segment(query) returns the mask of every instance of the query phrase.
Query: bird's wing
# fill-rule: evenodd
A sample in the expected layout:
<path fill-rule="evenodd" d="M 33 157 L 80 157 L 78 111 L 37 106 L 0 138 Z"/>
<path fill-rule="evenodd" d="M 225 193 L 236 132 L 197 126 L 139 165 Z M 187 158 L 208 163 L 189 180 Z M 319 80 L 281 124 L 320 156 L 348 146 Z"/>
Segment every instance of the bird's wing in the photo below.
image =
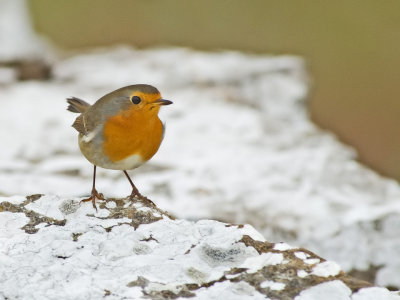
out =
<path fill-rule="evenodd" d="M 128 97 L 123 96 L 114 98 L 110 101 L 106 98 L 102 97 L 92 105 L 90 105 L 84 101 L 80 99 L 76 98 L 71 98 L 67 99 L 68 102 L 74 111 L 82 112 L 80 116 L 78 116 L 72 126 L 80 133 L 83 135 L 85 135 L 87 140 L 91 140 L 95 137 L 100 133 L 104 123 L 108 117 L 113 116 L 119 112 L 119 111 L 127 109 L 131 104 Z"/>
<path fill-rule="evenodd" d="M 97 136 L 101 132 L 102 126 L 104 122 L 103 118 L 103 114 L 99 114 L 96 110 L 89 109 L 85 112 L 80 114 L 76 119 L 72 125 L 72 127 L 76 129 L 79 133 L 85 136 L 84 139 L 87 142 L 91 140 Z"/>
<path fill-rule="evenodd" d="M 67 103 L 68 101 L 69 105 L 67 109 L 68 110 L 75 113 L 81 113 L 76 119 L 72 125 L 72 127 L 76 129 L 77 131 L 83 135 L 87 135 L 91 133 L 96 126 L 91 122 L 87 121 L 93 119 L 85 115 L 91 114 L 89 109 L 91 106 L 90 104 L 83 100 L 75 97 L 70 97 L 72 98 L 67 98 Z"/>
<path fill-rule="evenodd" d="M 84 115 L 82 114 L 79 116 L 78 116 L 72 125 L 73 129 L 74 128 L 80 133 L 84 135 L 86 135 L 88 131 L 85 122 Z"/>

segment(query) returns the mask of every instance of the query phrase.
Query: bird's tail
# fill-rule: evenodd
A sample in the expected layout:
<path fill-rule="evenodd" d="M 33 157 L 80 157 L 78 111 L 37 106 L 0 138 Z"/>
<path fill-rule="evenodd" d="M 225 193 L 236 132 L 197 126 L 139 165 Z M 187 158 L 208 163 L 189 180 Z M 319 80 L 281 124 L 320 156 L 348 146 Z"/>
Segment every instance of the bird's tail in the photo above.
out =
<path fill-rule="evenodd" d="M 81 99 L 74 97 L 70 97 L 72 98 L 67 98 L 67 101 L 69 105 L 67 109 L 69 111 L 76 113 L 84 113 L 91 105 L 85 101 Z"/>

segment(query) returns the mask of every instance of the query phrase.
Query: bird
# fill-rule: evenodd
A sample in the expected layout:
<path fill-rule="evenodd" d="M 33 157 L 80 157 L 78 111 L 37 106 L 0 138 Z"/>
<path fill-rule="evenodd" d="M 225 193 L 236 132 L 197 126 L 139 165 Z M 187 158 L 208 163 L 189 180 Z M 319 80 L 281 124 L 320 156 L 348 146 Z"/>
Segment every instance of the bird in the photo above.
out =
<path fill-rule="evenodd" d="M 104 196 L 95 189 L 97 166 L 102 168 L 123 171 L 132 188 L 130 199 L 132 200 L 136 197 L 142 200 L 147 200 L 136 187 L 127 172 L 140 166 L 153 157 L 158 150 L 164 137 L 165 127 L 158 115 L 161 106 L 169 105 L 174 102 L 162 98 L 158 89 L 151 85 L 145 84 L 134 84 L 117 89 L 103 96 L 92 105 L 83 100 L 76 97 L 67 98 L 67 111 L 80 114 L 71 126 L 79 132 L 78 141 L 80 150 L 84 156 L 94 167 L 92 188 L 90 197 L 81 201 L 91 201 L 97 211 L 96 199 L 104 200 Z"/>

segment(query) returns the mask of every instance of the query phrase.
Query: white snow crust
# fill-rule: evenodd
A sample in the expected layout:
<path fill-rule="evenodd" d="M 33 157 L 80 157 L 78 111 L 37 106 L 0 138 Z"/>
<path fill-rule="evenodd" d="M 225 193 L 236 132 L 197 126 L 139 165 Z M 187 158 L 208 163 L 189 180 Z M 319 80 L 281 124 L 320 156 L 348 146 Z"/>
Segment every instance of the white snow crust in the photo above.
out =
<path fill-rule="evenodd" d="M 258 235 L 253 236 L 254 229 L 249 226 L 242 227 L 230 226 L 216 221 L 206 220 L 195 222 L 180 220 L 171 220 L 165 217 L 161 220 L 150 224 L 142 224 L 136 229 L 128 224 L 130 219 L 98 219 L 108 215 L 109 211 L 101 208 L 97 213 L 90 205 L 81 204 L 75 199 L 76 207 L 73 211 L 60 210 L 72 201 L 54 196 L 44 196 L 32 204 L 28 205 L 30 210 L 39 213 L 47 212 L 59 220 L 67 219 L 65 226 L 39 226 L 40 230 L 33 234 L 28 234 L 20 228 L 29 221 L 23 213 L 0 212 L 0 299 L 98 299 L 104 296 L 106 290 L 112 291 L 111 299 L 143 297 L 142 292 L 137 287 L 128 285 L 141 277 L 152 282 L 146 288 L 147 293 L 163 290 L 179 291 L 179 286 L 188 283 L 202 283 L 220 279 L 232 266 L 253 270 L 257 261 L 257 270 L 267 265 L 281 263 L 281 260 L 272 259 L 276 252 L 266 258 L 267 252 L 261 255 L 253 248 L 238 242 L 245 234 L 257 239 Z M 198 299 L 215 299 L 219 295 L 226 295 L 230 299 L 238 299 L 245 296 L 254 296 L 256 300 L 265 297 L 245 282 L 238 284 L 222 281 L 206 291 L 199 290 Z M 73 234 L 79 234 L 78 241 L 72 241 Z"/>
<path fill-rule="evenodd" d="M 321 299 L 326 300 L 379 300 L 383 299 L 388 300 L 392 300 L 399 299 L 399 295 L 389 291 L 385 289 L 375 287 L 367 288 L 360 289 L 358 292 L 351 294 L 351 290 L 342 282 L 338 280 L 326 282 L 310 288 L 306 290 L 301 292 L 300 295 L 294 298 L 296 300 L 317 300 Z"/>
<path fill-rule="evenodd" d="M 23 227 L 31 222 L 24 213 L 0 211 L 0 299 L 164 299 L 161 293 L 166 291 L 178 295 L 185 289 L 185 285 L 199 285 L 192 293 L 193 299 L 267 299 L 256 287 L 243 280 L 235 281 L 235 277 L 245 274 L 251 275 L 267 266 L 285 265 L 289 262 L 283 258 L 283 253 L 270 252 L 260 253 L 251 246 L 246 246 L 242 239 L 247 235 L 256 242 L 260 234 L 250 226 L 236 226 L 211 220 L 201 220 L 196 222 L 183 220 L 173 220 L 158 213 L 160 220 L 135 227 L 130 225 L 131 218 L 106 218 L 111 214 L 108 209 L 101 208 L 97 211 L 88 203 L 83 203 L 78 199 L 63 198 L 56 196 L 46 195 L 24 206 L 29 213 L 47 214 L 57 221 L 66 221 L 61 225 L 55 225 L 48 221 L 36 225 L 37 232 L 26 232 Z M 340 280 L 319 284 L 304 291 L 295 299 L 352 299 L 350 289 Z M 367 288 L 353 294 L 354 299 L 400 299 L 400 296 L 381 288 Z M 316 266 L 310 275 L 318 277 L 335 276 L 337 269 L 332 267 L 332 263 L 326 262 Z M 265 279 L 259 286 L 263 290 L 287 292 L 285 283 Z M 136 209 L 145 208 L 154 215 L 156 211 L 139 203 L 131 203 Z M 26 199 L 21 196 L 19 200 L 12 198 L 14 204 L 25 203 Z M 234 270 L 244 270 L 237 273 L 226 274 Z M 1 202 L 5 203 L 7 199 L 2 197 Z M 283 271 L 282 280 L 287 275 Z"/>
<path fill-rule="evenodd" d="M 333 280 L 335 281 L 326 282 L 310 288 L 306 290 L 301 292 L 299 296 L 295 297 L 295 300 L 315 300 L 319 299 L 330 300 L 351 300 L 351 291 L 343 282 L 338 280 Z"/>
<path fill-rule="evenodd" d="M 285 288 L 285 284 L 284 283 L 276 282 L 267 280 L 263 282 L 262 282 L 260 286 L 263 288 L 270 288 L 272 290 L 283 290 Z"/>
<path fill-rule="evenodd" d="M 339 265 L 337 263 L 330 261 L 326 261 L 316 265 L 313 270 L 312 274 L 317 276 L 321 276 L 325 277 L 334 276 L 340 273 L 341 269 Z"/>

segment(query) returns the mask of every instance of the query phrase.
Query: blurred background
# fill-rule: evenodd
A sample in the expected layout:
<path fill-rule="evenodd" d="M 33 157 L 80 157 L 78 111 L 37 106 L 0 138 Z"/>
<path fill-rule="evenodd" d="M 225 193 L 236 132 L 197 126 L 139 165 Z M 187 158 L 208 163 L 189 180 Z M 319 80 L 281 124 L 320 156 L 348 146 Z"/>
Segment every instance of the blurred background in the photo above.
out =
<path fill-rule="evenodd" d="M 170 0 L 133 1 L 129 0 L 82 0 L 78 1 L 64 0 L 53 1 L 45 0 L 30 0 L 28 3 L 35 29 L 62 50 L 80 50 L 84 48 L 117 44 L 130 44 L 138 48 L 171 45 L 206 50 L 218 50 L 229 49 L 262 54 L 293 54 L 302 56 L 307 63 L 312 85 L 309 104 L 312 119 L 319 125 L 334 132 L 345 142 L 355 147 L 359 152 L 361 161 L 383 174 L 400 180 L 400 103 L 399 99 L 400 89 L 400 0 L 375 1 L 371 0 L 305 1 L 278 1 L 256 0 L 249 1 L 229 0 L 204 0 L 200 1 Z"/>

